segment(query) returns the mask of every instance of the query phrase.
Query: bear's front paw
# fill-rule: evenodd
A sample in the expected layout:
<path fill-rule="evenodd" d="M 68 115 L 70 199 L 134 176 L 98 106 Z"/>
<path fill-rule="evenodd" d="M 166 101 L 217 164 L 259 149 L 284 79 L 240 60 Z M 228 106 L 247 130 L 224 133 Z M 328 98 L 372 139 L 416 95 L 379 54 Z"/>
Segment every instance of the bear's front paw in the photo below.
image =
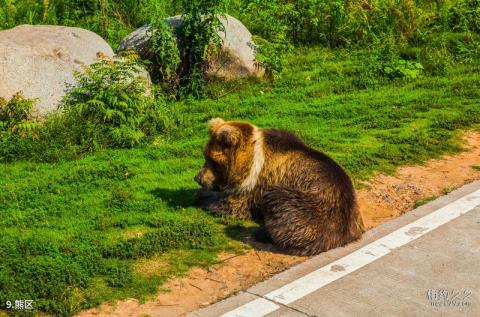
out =
<path fill-rule="evenodd" d="M 240 195 L 225 195 L 224 197 L 208 206 L 208 210 L 217 215 L 228 215 L 239 218 L 244 219 L 250 219 L 252 215 L 251 214 L 250 209 L 249 202 L 246 196 Z"/>

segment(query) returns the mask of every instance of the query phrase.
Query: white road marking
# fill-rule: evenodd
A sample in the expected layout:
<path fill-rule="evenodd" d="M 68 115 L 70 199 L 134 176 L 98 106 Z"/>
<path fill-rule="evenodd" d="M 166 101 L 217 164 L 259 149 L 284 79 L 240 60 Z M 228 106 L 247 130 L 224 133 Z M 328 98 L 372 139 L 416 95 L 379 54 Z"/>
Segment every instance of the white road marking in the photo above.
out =
<path fill-rule="evenodd" d="M 395 231 L 347 255 L 288 284 L 265 295 L 264 298 L 259 298 L 222 315 L 222 317 L 259 317 L 264 316 L 280 308 L 276 303 L 286 305 L 295 301 L 342 277 L 347 275 L 380 258 L 400 247 L 420 237 L 446 223 L 472 210 L 476 207 L 480 205 L 480 190 L 477 190 Z"/>
<path fill-rule="evenodd" d="M 255 316 L 264 316 L 280 308 L 280 307 L 271 301 L 263 298 L 258 298 L 244 305 L 239 308 L 225 314 L 221 317 L 234 317 Z"/>

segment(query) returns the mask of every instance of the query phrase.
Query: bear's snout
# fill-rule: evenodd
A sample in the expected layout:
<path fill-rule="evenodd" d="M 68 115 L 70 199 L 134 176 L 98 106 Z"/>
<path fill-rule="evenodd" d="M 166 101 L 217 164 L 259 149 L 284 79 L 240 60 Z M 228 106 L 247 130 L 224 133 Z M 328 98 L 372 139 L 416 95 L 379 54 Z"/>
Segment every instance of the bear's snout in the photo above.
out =
<path fill-rule="evenodd" d="M 196 182 L 204 188 L 209 189 L 213 187 L 215 181 L 215 177 L 213 173 L 209 168 L 203 167 L 199 172 L 194 178 L 195 182 Z"/>

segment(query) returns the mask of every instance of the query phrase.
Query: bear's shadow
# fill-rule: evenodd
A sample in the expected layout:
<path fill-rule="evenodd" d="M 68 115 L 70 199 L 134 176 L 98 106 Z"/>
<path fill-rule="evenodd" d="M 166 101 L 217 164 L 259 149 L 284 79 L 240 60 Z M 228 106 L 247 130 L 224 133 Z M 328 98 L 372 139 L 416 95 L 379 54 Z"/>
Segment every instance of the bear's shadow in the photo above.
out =
<path fill-rule="evenodd" d="M 226 221 L 224 223 L 225 227 L 224 232 L 226 236 L 233 240 L 239 241 L 249 245 L 257 250 L 267 251 L 277 253 L 285 254 L 286 253 L 275 247 L 264 230 L 261 223 L 257 221 L 258 227 L 244 226 L 238 223 L 238 221 Z M 199 189 L 185 188 L 178 189 L 162 188 L 155 188 L 148 193 L 152 194 L 155 198 L 160 199 L 166 203 L 168 207 L 176 208 L 200 207 L 195 202 L 195 196 Z"/>
<path fill-rule="evenodd" d="M 194 206 L 194 198 L 195 194 L 199 189 L 185 188 L 178 189 L 162 188 L 155 188 L 148 193 L 152 194 L 156 198 L 161 200 L 165 202 L 168 207 L 175 208 L 185 208 Z"/>
<path fill-rule="evenodd" d="M 226 225 L 224 232 L 230 239 L 240 241 L 252 247 L 256 250 L 267 251 L 274 253 L 283 254 L 287 254 L 286 252 L 276 247 L 273 243 L 263 227 L 261 223 L 257 222 L 258 227 L 246 227 L 239 224 L 231 225 Z"/>

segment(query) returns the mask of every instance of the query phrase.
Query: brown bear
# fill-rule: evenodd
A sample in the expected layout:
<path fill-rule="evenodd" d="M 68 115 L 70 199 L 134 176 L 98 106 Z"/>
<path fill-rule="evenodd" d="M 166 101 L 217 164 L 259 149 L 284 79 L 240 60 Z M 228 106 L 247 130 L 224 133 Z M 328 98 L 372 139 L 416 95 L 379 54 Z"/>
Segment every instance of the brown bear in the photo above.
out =
<path fill-rule="evenodd" d="M 345 171 L 330 157 L 305 145 L 297 136 L 285 131 L 273 129 L 261 129 L 247 122 L 226 121 L 216 118 L 209 121 L 210 138 L 204 149 L 205 163 L 195 179 L 202 187 L 197 196 L 197 201 L 215 214 L 227 214 L 242 218 L 255 218 L 263 221 L 267 232 L 274 243 L 291 254 L 300 255 L 314 255 L 359 239 L 364 231 L 363 221 L 357 207 L 355 193 L 351 180 Z"/>

